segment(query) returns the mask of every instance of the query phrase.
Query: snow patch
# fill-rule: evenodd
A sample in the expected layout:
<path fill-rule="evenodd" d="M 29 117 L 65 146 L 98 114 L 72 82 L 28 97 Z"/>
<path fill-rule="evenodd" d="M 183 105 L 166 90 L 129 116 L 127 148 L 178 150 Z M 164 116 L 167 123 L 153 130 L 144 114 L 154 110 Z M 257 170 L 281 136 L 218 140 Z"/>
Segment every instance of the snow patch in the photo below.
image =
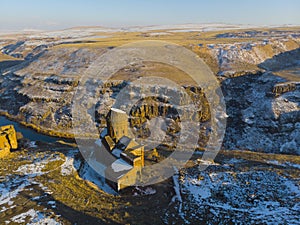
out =
<path fill-rule="evenodd" d="M 85 180 L 89 181 L 96 185 L 102 190 L 110 194 L 117 195 L 117 194 L 111 187 L 106 184 L 105 179 L 104 172 L 106 168 L 106 166 L 94 160 L 93 161 L 91 160 L 92 161 L 88 163 L 90 164 L 84 163 L 84 164 L 81 168 L 79 174 L 80 172 L 80 177 Z M 92 165 L 92 169 L 90 166 L 88 165 Z M 96 171 L 93 169 L 97 169 Z M 103 174 L 99 174 L 102 173 L 103 171 Z"/>
<path fill-rule="evenodd" d="M 74 158 L 68 157 L 68 155 L 65 159 L 65 161 L 61 166 L 61 173 L 63 176 L 67 176 L 72 174 L 72 173 L 77 170 L 74 167 Z"/>
<path fill-rule="evenodd" d="M 37 147 L 36 142 L 37 141 L 30 141 L 28 147 L 31 148 L 36 148 Z"/>
<path fill-rule="evenodd" d="M 119 172 L 132 169 L 133 167 L 123 160 L 121 159 L 116 160 L 115 162 L 113 162 L 111 166 L 114 171 L 115 172 Z"/>
<path fill-rule="evenodd" d="M 45 215 L 45 214 L 38 211 L 33 210 L 35 209 L 30 209 L 29 211 L 20 214 L 11 218 L 11 221 L 8 221 L 6 222 L 22 223 L 24 224 L 26 221 L 26 220 L 31 222 L 27 223 L 26 224 L 29 225 L 47 224 L 49 225 L 58 225 L 62 224 L 58 222 L 52 218 L 49 217 Z"/>
<path fill-rule="evenodd" d="M 9 182 L 1 183 L 0 184 L 0 206 L 5 204 L 12 205 L 13 203 L 12 199 L 16 197 L 17 197 L 18 194 L 23 191 L 26 186 L 30 185 L 30 183 L 28 181 L 16 178 L 13 178 L 15 179 L 11 179 Z"/>

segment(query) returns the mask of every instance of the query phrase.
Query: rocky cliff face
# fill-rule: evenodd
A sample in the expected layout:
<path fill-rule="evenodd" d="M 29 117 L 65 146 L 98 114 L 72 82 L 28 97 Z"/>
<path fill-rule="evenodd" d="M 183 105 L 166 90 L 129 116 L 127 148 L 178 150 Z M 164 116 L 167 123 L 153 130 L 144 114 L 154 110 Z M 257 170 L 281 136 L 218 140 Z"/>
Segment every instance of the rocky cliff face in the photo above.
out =
<path fill-rule="evenodd" d="M 208 44 L 204 46 L 197 46 L 196 49 L 200 54 L 207 53 L 212 56 L 218 67 L 217 73 L 221 76 L 229 77 L 243 75 L 249 73 L 255 73 L 255 71 L 267 70 L 271 70 L 273 71 L 282 69 L 287 67 L 299 65 L 299 50 L 300 44 L 299 37 L 286 36 L 286 37 L 278 39 L 278 38 L 269 38 L 252 42 L 246 41 L 244 42 L 239 39 L 239 41 L 231 44 Z"/>
<path fill-rule="evenodd" d="M 51 134 L 70 137 L 72 125 L 71 108 L 72 99 L 77 86 L 78 86 L 80 73 L 89 65 L 94 57 L 96 57 L 96 53 L 85 49 L 57 49 L 59 50 L 46 51 L 40 52 L 38 57 L 34 57 L 8 69 L 3 68 L 5 75 L 1 76 L 1 110 L 3 114 L 8 114 L 14 118 L 27 124 L 37 129 L 45 132 Z"/>
<path fill-rule="evenodd" d="M 294 86 L 291 89 L 287 88 L 284 92 L 278 87 L 278 83 L 282 82 L 285 80 L 269 73 L 255 75 L 250 75 L 228 79 L 223 82 L 223 92 L 225 96 L 227 109 L 228 119 L 226 134 L 224 144 L 224 148 L 231 149 L 246 149 L 260 151 L 280 153 L 287 153 L 300 154 L 299 130 L 300 114 L 299 115 L 300 90 L 299 86 Z"/>
<path fill-rule="evenodd" d="M 147 97 L 143 98 L 130 110 L 129 119 L 130 126 L 135 136 L 142 138 L 150 138 L 154 142 L 161 139 L 163 140 L 163 144 L 174 147 L 179 138 L 178 134 L 181 130 L 180 122 L 187 121 L 190 123 L 197 122 L 201 122 L 200 130 L 200 134 L 196 133 L 190 135 L 194 135 L 196 140 L 199 139 L 199 145 L 204 148 L 209 136 L 207 130 L 210 127 L 209 122 L 211 118 L 211 114 L 209 104 L 203 92 L 200 87 L 187 86 L 183 87 L 185 92 L 178 93 L 178 106 L 168 101 L 168 96 L 176 96 L 174 89 L 166 87 L 159 87 L 155 85 L 151 88 L 155 88 L 161 92 L 162 96 L 165 96 L 165 99 L 157 97 Z M 134 86 L 128 94 L 137 95 L 140 86 Z M 190 105 L 193 101 L 196 105 L 197 111 L 191 110 Z M 166 118 L 161 124 L 155 118 Z"/>
<path fill-rule="evenodd" d="M 230 149 L 247 149 L 258 151 L 299 154 L 300 144 L 299 136 L 300 129 L 299 104 L 300 100 L 299 83 L 273 74 L 273 72 L 291 66 L 296 66 L 299 62 L 299 37 L 288 34 L 283 37 L 261 39 L 256 41 L 240 41 L 230 44 L 210 44 L 193 48 L 198 53 L 205 53 L 216 62 L 218 68 L 216 74 L 220 79 L 227 105 L 228 125 L 223 147 Z M 2 114 L 6 114 L 23 123 L 48 134 L 68 137 L 72 137 L 72 117 L 71 113 L 72 101 L 75 92 L 79 85 L 81 75 L 98 56 L 109 50 L 107 47 L 93 48 L 54 47 L 62 43 L 50 39 L 46 39 L 41 43 L 26 40 L 14 42 L 10 41 L 1 43 L 1 53 L 23 59 L 13 64 L 1 64 L 0 89 L 0 110 Z M 96 106 L 96 118 L 100 127 L 105 126 L 105 116 L 110 108 L 115 102 L 115 97 L 128 83 L 124 81 L 113 80 L 100 87 L 101 81 L 91 79 L 87 81 L 93 89 L 91 93 L 98 99 Z M 148 104 L 141 104 L 132 109 L 130 121 L 131 126 L 136 128 L 137 134 L 143 136 L 142 130 L 149 119 L 159 116 L 164 116 L 173 111 L 171 107 L 148 98 Z M 185 89 L 193 100 L 198 103 L 199 111 L 194 113 L 198 115 L 205 128 L 200 135 L 203 140 L 207 139 L 207 132 L 210 115 L 208 104 L 204 94 L 201 90 L 191 86 L 186 86 Z M 126 71 L 138 77 L 147 69 L 147 65 L 134 65 L 127 67 Z M 178 131 L 177 118 L 175 111 L 170 119 L 170 134 Z M 194 116 L 183 111 L 183 116 L 193 118 Z M 89 102 L 85 103 L 90 106 Z"/>

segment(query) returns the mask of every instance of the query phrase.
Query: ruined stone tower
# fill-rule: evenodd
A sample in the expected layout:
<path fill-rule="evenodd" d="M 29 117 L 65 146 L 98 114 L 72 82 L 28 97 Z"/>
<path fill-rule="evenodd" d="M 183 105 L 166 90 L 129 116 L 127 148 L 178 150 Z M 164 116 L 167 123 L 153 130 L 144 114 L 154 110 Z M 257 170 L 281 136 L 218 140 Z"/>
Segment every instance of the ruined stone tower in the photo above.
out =
<path fill-rule="evenodd" d="M 126 112 L 123 111 L 115 108 L 111 108 L 107 118 L 107 124 L 108 132 L 109 136 L 115 140 L 117 142 L 124 136 L 128 136 L 128 118 Z"/>

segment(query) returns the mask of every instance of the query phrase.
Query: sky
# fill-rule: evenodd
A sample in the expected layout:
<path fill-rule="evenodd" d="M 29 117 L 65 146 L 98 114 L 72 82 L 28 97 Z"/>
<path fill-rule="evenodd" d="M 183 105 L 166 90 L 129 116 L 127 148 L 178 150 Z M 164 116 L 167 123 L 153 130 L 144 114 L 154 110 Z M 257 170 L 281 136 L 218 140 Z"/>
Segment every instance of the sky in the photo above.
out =
<path fill-rule="evenodd" d="M 217 23 L 240 24 L 263 25 L 282 25 L 287 24 L 300 25 L 300 0 L 294 0 L 205 0 L 141 0 L 0 0 L 0 31 L 11 30 L 36 29 L 47 30 L 51 30 L 67 28 L 77 26 L 95 26 L 118 27 L 154 25 L 166 25 L 192 23 Z"/>

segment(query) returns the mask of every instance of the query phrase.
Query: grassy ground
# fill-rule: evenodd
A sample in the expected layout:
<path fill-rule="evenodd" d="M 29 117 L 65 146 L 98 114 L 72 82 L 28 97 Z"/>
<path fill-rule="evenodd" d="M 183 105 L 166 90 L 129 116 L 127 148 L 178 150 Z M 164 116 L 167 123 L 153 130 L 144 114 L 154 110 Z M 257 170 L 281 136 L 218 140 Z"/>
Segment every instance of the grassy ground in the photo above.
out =
<path fill-rule="evenodd" d="M 125 190 L 122 196 L 115 196 L 108 194 L 101 190 L 91 183 L 80 178 L 77 171 L 65 176 L 61 175 L 61 167 L 65 160 L 65 154 L 73 150 L 69 147 L 58 144 L 54 145 L 46 145 L 44 144 L 37 149 L 33 149 L 13 152 L 7 157 L 0 160 L 0 177 L 12 180 L 16 178 L 18 182 L 10 186 L 13 190 L 18 188 L 16 187 L 27 180 L 31 183 L 20 191 L 16 197 L 12 198 L 12 203 L 4 204 L 0 206 L 8 209 L 0 213 L 0 225 L 9 220 L 13 217 L 32 209 L 52 215 L 52 217 L 64 224 L 152 224 L 161 224 L 161 211 L 158 207 L 167 209 L 171 201 L 172 193 L 171 187 L 172 183 L 168 181 L 155 185 L 156 195 L 132 197 L 132 190 Z M 45 159 L 49 159 L 43 168 L 41 174 L 22 175 L 18 172 L 18 168 L 29 164 L 38 163 L 39 159 Z M 48 203 L 52 201 L 55 201 L 55 209 Z M 151 223 L 148 219 L 151 218 Z"/>
<path fill-rule="evenodd" d="M 115 74 L 109 79 L 114 80 L 124 80 L 133 81 L 139 78 L 140 77 L 149 77 L 153 76 L 162 77 L 173 81 L 180 85 L 194 85 L 196 84 L 194 80 L 188 75 L 184 72 L 179 69 L 166 64 L 161 63 L 149 62 L 145 62 L 142 66 L 132 67 L 127 67 L 121 70 Z M 134 73 L 133 71 L 129 69 L 134 69 Z"/>
<path fill-rule="evenodd" d="M 64 224 L 162 224 L 166 213 L 174 216 L 169 218 L 169 224 L 184 224 L 176 210 L 176 203 L 171 201 L 174 195 L 173 184 L 171 179 L 153 186 L 156 191 L 155 195 L 139 196 L 133 196 L 133 189 L 127 189 L 119 196 L 110 195 L 99 189 L 91 183 L 80 178 L 77 171 L 73 171 L 71 174 L 63 176 L 60 170 L 66 159 L 66 155 L 75 150 L 74 146 L 40 143 L 37 148 L 29 148 L 11 153 L 8 157 L 0 160 L 0 185 L 6 185 L 14 191 L 29 179 L 29 184 L 18 193 L 15 197 L 11 196 L 11 203 L 0 204 L 0 225 L 5 223 L 13 217 L 32 209 L 44 212 Z M 107 34 L 102 32 L 97 35 L 110 36 L 106 38 L 94 38 L 95 43 L 65 44 L 56 46 L 53 48 L 84 47 L 91 48 L 117 46 L 135 41 L 146 40 L 157 40 L 168 41 L 182 45 L 188 48 L 199 43 L 206 44 L 242 42 L 258 40 L 256 38 L 216 38 L 216 34 L 232 32 L 242 32 L 242 30 L 225 31 L 215 31 L 203 33 L 197 32 L 181 32 L 158 36 L 149 36 L 149 32 L 117 33 Z M 257 153 L 245 151 L 221 151 L 215 161 L 224 166 L 229 159 L 244 159 L 243 163 L 237 165 L 241 170 L 250 171 L 254 167 L 258 170 L 274 170 L 282 174 L 288 174 L 295 178 L 300 178 L 299 170 L 294 165 L 300 165 L 300 156 Z M 118 72 L 113 78 L 119 80 L 135 79 L 141 76 L 149 76 L 155 74 L 174 80 L 181 84 L 191 84 L 191 79 L 178 69 L 160 63 L 145 63 L 145 67 L 139 68 L 134 72 L 124 69 Z M 219 70 L 217 62 L 205 49 L 197 48 L 194 51 L 202 57 L 215 73 Z M 41 172 L 28 175 L 17 170 L 23 166 L 34 165 L 44 159 L 49 159 L 45 164 Z M 187 167 L 196 167 L 199 155 L 195 155 L 188 163 Z M 0 54 L 0 61 L 13 60 L 15 58 Z M 300 28 L 279 28 L 289 30 L 296 30 Z M 48 203 L 55 200 L 55 207 Z M 151 32 L 169 32 L 160 30 Z M 247 65 L 251 70 L 253 65 Z M 26 222 L 29 222 L 27 217 Z"/>
<path fill-rule="evenodd" d="M 172 32 L 172 30 L 157 30 L 146 32 L 117 32 L 109 34 L 101 33 L 96 35 L 107 37 L 87 39 L 94 41 L 91 43 L 86 42 L 80 43 L 69 43 L 55 46 L 54 48 L 98 48 L 117 47 L 125 44 L 132 43 L 137 41 L 156 40 L 169 42 L 183 46 L 193 51 L 200 56 L 211 69 L 215 73 L 219 72 L 220 70 L 217 60 L 212 55 L 210 50 L 205 46 L 209 44 L 223 44 L 246 43 L 261 41 L 271 38 L 271 34 L 267 37 L 260 36 L 258 37 L 248 37 L 220 38 L 216 35 L 227 33 L 235 34 L 247 31 L 259 31 L 263 32 L 286 31 L 299 31 L 300 27 L 291 27 L 289 28 L 275 28 L 239 29 L 220 31 L 196 32 L 179 32 L 181 31 Z M 256 46 L 253 51 L 263 55 L 268 59 L 281 52 L 276 47 L 269 45 Z M 242 61 L 234 64 L 231 69 L 237 71 L 241 71 L 258 70 L 257 64 L 256 65 Z M 299 45 L 295 40 L 289 39 L 285 44 L 288 49 L 294 49 L 299 47 Z M 150 35 L 153 33 L 164 33 L 164 35 Z M 204 47 L 198 47 L 199 43 Z"/>
<path fill-rule="evenodd" d="M 16 60 L 16 58 L 10 56 L 2 53 L 0 51 L 0 62 L 5 61 L 9 61 Z"/>
<path fill-rule="evenodd" d="M 276 74 L 278 76 L 282 77 L 286 79 L 288 80 L 286 81 L 293 81 L 300 82 L 300 77 L 299 68 L 295 69 L 285 70 L 282 71 L 276 72 L 273 73 Z"/>
<path fill-rule="evenodd" d="M 168 214 L 168 222 L 175 224 L 179 224 L 183 222 L 177 211 L 177 203 L 171 201 L 174 194 L 173 183 L 171 179 L 151 187 L 157 191 L 154 195 L 140 196 L 133 196 L 134 189 L 128 189 L 118 196 L 110 195 L 99 189 L 91 183 L 80 178 L 76 170 L 68 175 L 62 175 L 61 168 L 66 159 L 66 156 L 75 149 L 68 146 L 57 144 L 48 145 L 40 143 L 38 148 L 30 148 L 27 150 L 12 152 L 9 157 L 0 160 L 0 177 L 9 179 L 8 184 L 12 182 L 11 188 L 17 190 L 19 185 L 29 180 L 30 184 L 21 190 L 16 196 L 11 198 L 11 203 L 1 205 L 2 209 L 7 209 L 0 213 L 0 225 L 9 220 L 13 217 L 32 209 L 45 213 L 55 220 L 67 224 L 165 224 L 164 217 Z M 224 165 L 229 159 L 243 159 L 243 163 L 236 166 L 243 171 L 250 171 L 253 169 L 267 170 L 271 169 L 283 174 L 290 174 L 295 178 L 299 177 L 299 170 L 288 165 L 300 165 L 300 156 L 267 154 L 242 151 L 221 151 L 216 160 L 220 165 Z M 45 164 L 40 174 L 32 173 L 28 175 L 20 173 L 18 169 L 31 164 L 37 165 L 47 159 Z M 186 166 L 193 167 L 197 166 L 197 159 L 201 156 L 197 153 Z M 56 202 L 54 206 L 48 202 Z M 271 162 L 279 165 L 272 165 Z M 15 179 L 16 183 L 12 183 Z"/>
<path fill-rule="evenodd" d="M 194 32 L 196 31 L 188 32 L 182 32 L 178 31 L 174 32 L 168 32 L 171 30 L 155 30 L 147 32 L 127 32 L 103 33 L 98 33 L 95 35 L 104 36 L 108 36 L 106 37 L 96 38 L 90 39 L 97 42 L 91 43 L 65 44 L 57 46 L 58 48 L 69 47 L 101 47 L 118 46 L 136 41 L 149 40 L 154 40 L 169 41 L 181 45 L 186 46 L 202 44 L 228 44 L 238 42 L 248 42 L 262 40 L 265 38 L 258 38 L 254 37 L 248 38 L 217 38 L 216 36 L 220 34 L 227 33 L 237 33 L 251 30 L 262 31 L 280 30 L 285 31 L 299 31 L 300 27 L 293 27 L 289 28 L 276 28 L 272 29 L 268 28 L 248 29 L 237 29 L 222 31 Z M 151 33 L 168 33 L 164 35 L 151 35 Z"/>

